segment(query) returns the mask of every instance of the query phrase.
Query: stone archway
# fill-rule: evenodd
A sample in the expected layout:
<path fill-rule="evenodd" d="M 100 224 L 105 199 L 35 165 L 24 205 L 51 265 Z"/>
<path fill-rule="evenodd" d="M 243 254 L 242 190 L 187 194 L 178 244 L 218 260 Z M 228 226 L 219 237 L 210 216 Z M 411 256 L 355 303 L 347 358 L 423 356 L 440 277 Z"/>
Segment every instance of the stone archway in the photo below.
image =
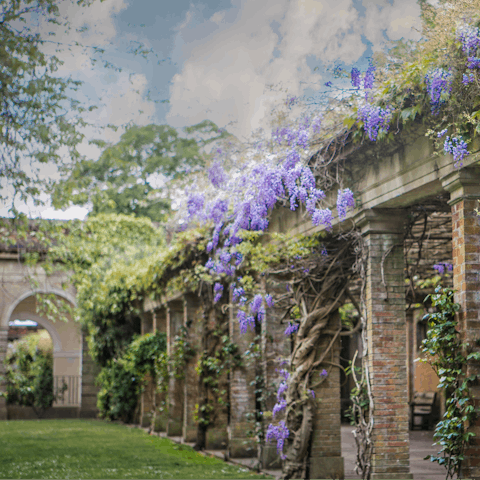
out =
<path fill-rule="evenodd" d="M 61 320 L 53 321 L 37 313 L 36 302 L 36 293 L 53 294 L 74 305 L 75 301 L 73 296 L 66 292 L 53 288 L 42 290 L 23 290 L 3 311 L 0 321 L 0 331 L 3 335 L 1 339 L 3 344 L 0 350 L 0 363 L 5 356 L 9 322 L 16 320 L 31 320 L 36 322 L 48 332 L 52 340 L 53 346 L 53 362 L 54 390 L 59 391 L 65 383 L 66 389 L 53 405 L 54 416 L 76 416 L 81 406 L 82 390 L 82 366 L 83 346 L 82 333 L 79 325 L 69 318 L 67 322 Z M 7 409 L 4 405 L 5 414 L 1 416 L 6 416 Z M 19 414 L 10 412 L 10 416 Z"/>

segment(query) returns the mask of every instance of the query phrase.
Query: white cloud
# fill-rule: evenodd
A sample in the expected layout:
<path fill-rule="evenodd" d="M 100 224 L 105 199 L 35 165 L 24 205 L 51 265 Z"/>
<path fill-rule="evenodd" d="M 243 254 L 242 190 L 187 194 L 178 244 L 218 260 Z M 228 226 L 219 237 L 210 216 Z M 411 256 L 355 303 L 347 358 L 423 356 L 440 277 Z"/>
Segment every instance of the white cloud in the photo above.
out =
<path fill-rule="evenodd" d="M 190 33 L 192 12 L 188 12 L 184 23 L 179 27 L 177 40 L 186 59 L 181 72 L 174 76 L 170 92 L 170 111 L 166 119 L 177 127 L 192 124 L 208 118 L 223 126 L 234 120 L 238 120 L 238 125 L 231 131 L 246 136 L 251 130 L 261 126 L 274 103 L 285 96 L 285 89 L 292 95 L 301 95 L 305 88 L 320 81 L 321 77 L 308 66 L 307 59 L 313 56 L 327 64 L 341 61 L 353 65 L 365 52 L 367 47 L 362 41 L 363 34 L 377 47 L 382 47 L 385 41 L 384 32 L 393 40 L 403 37 L 415 39 L 417 34 L 411 27 L 419 25 L 419 8 L 415 0 L 394 1 L 393 6 L 385 0 L 364 0 L 366 15 L 362 18 L 351 0 L 265 0 L 261 3 L 255 0 L 236 0 L 233 4 L 241 8 L 234 24 L 219 23 L 226 17 L 225 12 L 217 12 L 208 21 L 220 24 L 220 28 L 214 28 L 207 37 L 200 39 Z M 266 85 L 278 85 L 277 91 L 267 89 Z M 279 29 L 275 30 L 272 22 L 277 22 Z"/>

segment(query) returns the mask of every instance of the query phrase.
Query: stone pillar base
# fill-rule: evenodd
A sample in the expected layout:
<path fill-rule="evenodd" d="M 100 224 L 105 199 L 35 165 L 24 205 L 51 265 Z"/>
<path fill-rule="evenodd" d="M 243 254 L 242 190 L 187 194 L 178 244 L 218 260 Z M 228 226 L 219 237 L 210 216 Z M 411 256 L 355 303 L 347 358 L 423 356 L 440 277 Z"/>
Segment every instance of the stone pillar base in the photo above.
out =
<path fill-rule="evenodd" d="M 310 463 L 310 475 L 309 475 L 311 479 L 345 479 L 344 470 L 344 458 L 336 456 L 337 457 L 314 457 L 309 459 Z"/>
<path fill-rule="evenodd" d="M 197 442 L 197 427 L 193 425 L 193 426 L 184 427 L 183 430 L 183 441 L 187 443 Z"/>
<path fill-rule="evenodd" d="M 1 397 L 0 398 L 0 420 L 7 420 L 7 409 L 6 402 L 5 398 Z"/>
<path fill-rule="evenodd" d="M 375 473 L 371 475 L 371 480 L 408 480 L 413 479 L 413 474 L 409 473 L 396 473 L 398 474 L 390 473 L 384 473 L 386 474 L 379 473 Z"/>
<path fill-rule="evenodd" d="M 182 436 L 183 432 L 183 421 L 174 420 L 170 419 L 168 422 L 166 432 L 168 437 L 169 436 Z"/>
<path fill-rule="evenodd" d="M 228 449 L 230 458 L 252 458 L 256 457 L 257 453 L 257 447 L 254 440 L 250 438 L 240 439 L 242 438 L 237 438 L 233 439 L 230 439 Z"/>
<path fill-rule="evenodd" d="M 263 469 L 277 469 L 282 468 L 282 461 L 277 451 L 276 446 L 272 445 L 265 445 L 262 450 L 262 457 L 261 461 Z"/>
<path fill-rule="evenodd" d="M 227 449 L 228 442 L 227 433 L 225 428 L 209 428 L 206 433 L 206 450 L 222 450 Z"/>

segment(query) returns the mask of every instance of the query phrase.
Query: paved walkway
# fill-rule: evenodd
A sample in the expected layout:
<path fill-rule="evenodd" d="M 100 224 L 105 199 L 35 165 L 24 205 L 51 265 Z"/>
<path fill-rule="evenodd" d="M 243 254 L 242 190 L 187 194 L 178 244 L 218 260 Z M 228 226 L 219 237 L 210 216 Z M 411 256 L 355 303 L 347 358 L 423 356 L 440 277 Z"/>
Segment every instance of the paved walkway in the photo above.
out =
<path fill-rule="evenodd" d="M 428 431 L 416 430 L 410 432 L 410 468 L 415 480 L 444 480 L 446 475 L 445 468 L 427 460 L 423 460 L 426 455 L 435 454 L 439 451 L 439 446 L 433 446 L 433 431 Z M 362 477 L 356 475 L 354 470 L 356 455 L 355 441 L 352 432 L 352 427 L 347 425 L 343 425 L 341 430 L 342 436 L 342 453 L 345 463 L 345 480 L 357 480 Z M 246 459 L 232 459 L 231 463 L 247 467 L 252 468 L 257 464 L 257 460 L 250 458 Z M 206 451 L 205 454 L 215 456 L 224 459 L 225 451 Z M 281 470 L 263 470 L 263 472 L 279 478 L 281 474 Z M 172 440 L 180 443 L 182 438 L 168 437 Z M 166 436 L 163 432 L 160 436 Z"/>
<path fill-rule="evenodd" d="M 427 455 L 436 454 L 441 449 L 437 446 L 432 446 L 433 442 L 433 431 L 414 430 L 410 432 L 410 468 L 415 480 L 444 480 L 446 475 L 445 468 L 437 464 L 424 459 Z M 355 474 L 354 470 L 356 455 L 355 441 L 352 432 L 353 427 L 349 426 L 342 426 L 342 454 L 345 460 L 345 479 L 357 479 L 362 478 Z"/>

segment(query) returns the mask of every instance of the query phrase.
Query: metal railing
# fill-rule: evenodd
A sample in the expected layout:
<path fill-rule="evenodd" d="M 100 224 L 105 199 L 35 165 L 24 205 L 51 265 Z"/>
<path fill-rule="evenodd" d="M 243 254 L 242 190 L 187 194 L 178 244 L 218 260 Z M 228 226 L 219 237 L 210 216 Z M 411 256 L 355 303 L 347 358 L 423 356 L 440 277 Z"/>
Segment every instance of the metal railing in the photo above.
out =
<path fill-rule="evenodd" d="M 54 375 L 54 393 L 56 397 L 56 401 L 54 402 L 54 406 L 80 406 L 81 390 L 81 376 L 77 375 Z"/>

